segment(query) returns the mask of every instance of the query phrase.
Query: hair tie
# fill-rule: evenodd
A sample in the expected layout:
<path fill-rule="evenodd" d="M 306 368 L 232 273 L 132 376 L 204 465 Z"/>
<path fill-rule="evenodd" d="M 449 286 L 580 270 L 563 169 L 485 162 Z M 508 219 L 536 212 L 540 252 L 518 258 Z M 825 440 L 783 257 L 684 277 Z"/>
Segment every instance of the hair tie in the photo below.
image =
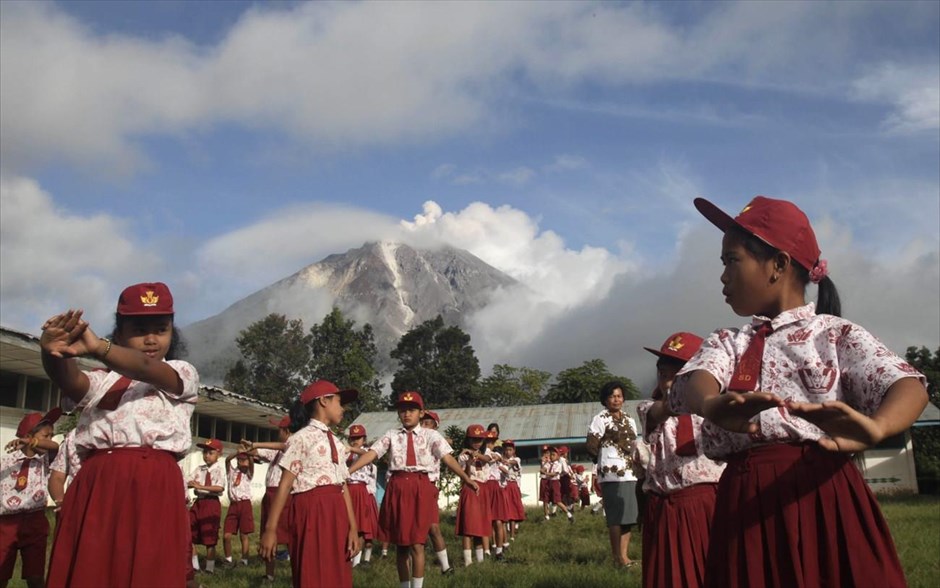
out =
<path fill-rule="evenodd" d="M 826 259 L 819 259 L 809 273 L 809 278 L 812 283 L 817 284 L 819 283 L 828 276 L 828 265 Z"/>

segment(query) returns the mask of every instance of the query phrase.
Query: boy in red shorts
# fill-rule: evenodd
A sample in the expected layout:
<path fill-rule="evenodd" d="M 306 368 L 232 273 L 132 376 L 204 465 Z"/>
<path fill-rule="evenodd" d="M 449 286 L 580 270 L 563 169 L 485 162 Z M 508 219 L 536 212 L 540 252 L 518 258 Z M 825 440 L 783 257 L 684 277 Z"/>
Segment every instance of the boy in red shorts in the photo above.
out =
<path fill-rule="evenodd" d="M 226 460 L 226 466 L 228 486 L 228 494 L 230 503 L 225 520 L 223 539 L 226 566 L 232 566 L 232 536 L 239 532 L 241 541 L 241 561 L 242 565 L 248 566 L 249 542 L 249 535 L 254 532 L 254 524 L 251 497 L 251 482 L 253 475 L 253 461 L 248 453 L 240 452 L 229 456 Z M 237 459 L 237 467 L 233 468 L 231 463 L 233 459 Z"/>

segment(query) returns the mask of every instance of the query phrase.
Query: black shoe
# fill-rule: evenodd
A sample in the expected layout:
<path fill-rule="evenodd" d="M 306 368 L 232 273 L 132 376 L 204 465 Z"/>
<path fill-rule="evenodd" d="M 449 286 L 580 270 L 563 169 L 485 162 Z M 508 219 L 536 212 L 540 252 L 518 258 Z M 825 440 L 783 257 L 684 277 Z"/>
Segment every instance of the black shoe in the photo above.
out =
<path fill-rule="evenodd" d="M 455 569 L 452 565 L 445 570 L 442 571 L 442 575 L 445 576 L 451 576 L 455 573 Z"/>

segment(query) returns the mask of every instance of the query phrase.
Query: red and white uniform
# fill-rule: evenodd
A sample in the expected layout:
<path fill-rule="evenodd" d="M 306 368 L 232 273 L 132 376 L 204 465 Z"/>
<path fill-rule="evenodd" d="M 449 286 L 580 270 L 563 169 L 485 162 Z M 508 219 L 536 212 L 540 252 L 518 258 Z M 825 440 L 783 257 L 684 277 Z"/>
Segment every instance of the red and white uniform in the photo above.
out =
<path fill-rule="evenodd" d="M 43 577 L 45 568 L 47 539 L 49 532 L 49 525 L 44 511 L 47 501 L 47 487 L 50 468 L 48 455 L 39 453 L 29 458 L 19 449 L 11 453 L 0 456 L 0 521 L 0 580 L 4 585 L 12 577 L 18 551 L 22 557 L 22 578 Z"/>
<path fill-rule="evenodd" d="M 701 431 L 704 419 L 696 415 L 683 415 L 669 418 L 654 429 L 645 432 L 644 437 L 648 444 L 649 452 L 643 489 L 648 492 L 655 492 L 659 494 L 668 494 L 696 484 L 709 483 L 717 483 L 725 468 L 725 464 L 716 462 L 704 455 L 700 447 Z M 646 422 L 647 414 L 653 404 L 652 400 L 641 401 L 637 407 L 637 414 L 642 423 Z M 682 449 L 679 448 L 678 430 L 682 419 L 683 430 L 691 433 L 691 438 L 682 438 Z"/>
<path fill-rule="evenodd" d="M 74 429 L 64 436 L 63 442 L 60 445 L 57 453 L 50 466 L 50 470 L 65 473 L 67 482 L 71 481 L 81 468 L 81 463 L 75 445 L 75 431 Z"/>
<path fill-rule="evenodd" d="M 195 489 L 194 491 L 197 498 L 221 497 L 223 493 L 226 486 L 226 472 L 222 460 L 220 459 L 211 465 L 204 463 L 193 469 L 186 480 L 196 482 L 201 485 L 216 486 L 222 487 L 223 491 L 219 492 L 213 492 Z M 209 475 L 209 484 L 206 483 L 207 477 L 207 472 Z"/>
<path fill-rule="evenodd" d="M 490 475 L 490 464 L 478 459 L 472 459 L 468 453 L 461 452 L 458 456 L 458 463 L 471 479 L 479 485 L 481 490 L 479 493 L 475 492 L 467 485 L 462 485 L 457 511 L 457 518 L 455 528 L 455 535 L 473 537 L 488 537 L 492 531 L 492 517 L 490 503 L 487 496 L 483 490 Z"/>
<path fill-rule="evenodd" d="M 842 400 L 863 414 L 871 415 L 877 410 L 887 389 L 896 381 L 905 377 L 918 377 L 923 383 L 926 379 L 909 364 L 887 348 L 865 329 L 842 318 L 815 312 L 815 304 L 811 303 L 782 313 L 772 320 L 755 316 L 751 324 L 739 329 L 718 329 L 706 339 L 698 352 L 680 372 L 669 395 L 670 407 L 677 413 L 690 413 L 683 396 L 684 375 L 697 370 L 707 370 L 719 383 L 722 391 L 726 390 L 738 361 L 750 344 L 757 327 L 770 320 L 773 331 L 766 337 L 758 389 L 775 394 L 781 399 L 816 403 L 834 400 Z M 751 420 L 760 424 L 760 432 L 753 436 L 730 432 L 706 421 L 702 426 L 703 449 L 707 456 L 719 459 L 757 445 L 819 440 L 824 434 L 818 427 L 799 417 L 790 415 L 786 408 L 764 410 Z"/>
<path fill-rule="evenodd" d="M 373 463 L 361 468 L 355 472 L 349 475 L 347 483 L 359 483 L 364 484 L 370 494 L 374 496 L 376 492 L 377 480 L 377 466 Z M 352 465 L 361 456 L 354 454 L 350 454 L 348 460 L 348 465 Z M 363 447 L 363 449 L 368 450 L 368 447 Z"/>
<path fill-rule="evenodd" d="M 251 476 L 249 472 L 243 472 L 237 467 L 232 467 L 228 473 L 227 478 L 227 489 L 230 502 L 234 502 L 244 500 L 251 500 Z"/>
<path fill-rule="evenodd" d="M 269 488 L 278 486 L 282 475 L 282 470 L 279 466 L 280 462 L 283 458 L 283 452 L 271 449 L 259 449 L 255 450 L 259 458 L 264 462 L 269 463 L 265 479 L 265 486 Z"/>
<path fill-rule="evenodd" d="M 419 472 L 430 473 L 436 466 L 439 470 L 441 458 L 452 452 L 452 448 L 438 431 L 421 427 L 416 427 L 411 431 L 416 460 L 416 466 L 406 466 L 407 446 L 407 431 L 403 426 L 387 432 L 375 442 L 371 448 L 380 458 L 390 451 L 389 464 L 389 472 Z"/>
<path fill-rule="evenodd" d="M 354 513 L 356 517 L 358 531 L 369 541 L 378 534 L 378 508 L 375 498 L 377 479 L 377 468 L 373 462 L 350 474 L 347 480 L 347 484 Z M 350 452 L 346 462 L 349 467 L 362 456 Z M 370 449 L 364 446 L 364 450 Z"/>
<path fill-rule="evenodd" d="M 37 454 L 32 457 L 28 457 L 18 449 L 11 453 L 0 456 L 0 502 L 0 516 L 45 509 L 48 500 L 47 487 L 50 468 L 48 454 Z M 25 486 L 18 490 L 16 489 L 17 481 L 20 477 L 25 477 Z M 28 465 L 24 471 L 24 465 L 28 461 Z"/>
<path fill-rule="evenodd" d="M 280 466 L 296 476 L 291 490 L 292 494 L 298 494 L 320 486 L 333 485 L 342 486 L 349 476 L 346 461 L 347 456 L 346 449 L 341 440 L 333 436 L 333 446 L 336 452 L 337 463 L 333 463 L 331 445 L 329 439 L 331 433 L 325 424 L 315 419 L 311 419 L 310 423 L 289 438 Z"/>

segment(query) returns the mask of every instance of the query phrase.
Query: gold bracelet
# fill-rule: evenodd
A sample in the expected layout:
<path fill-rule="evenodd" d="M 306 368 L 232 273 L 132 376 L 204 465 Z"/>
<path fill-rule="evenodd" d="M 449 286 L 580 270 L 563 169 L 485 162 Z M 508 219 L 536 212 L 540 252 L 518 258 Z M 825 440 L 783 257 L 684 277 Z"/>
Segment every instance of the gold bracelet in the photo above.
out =
<path fill-rule="evenodd" d="M 106 342 L 107 343 L 106 348 L 103 354 L 101 355 L 100 359 L 102 360 L 106 358 L 110 351 L 112 346 L 112 341 L 109 339 L 105 338 L 101 338 L 101 340 Z"/>

